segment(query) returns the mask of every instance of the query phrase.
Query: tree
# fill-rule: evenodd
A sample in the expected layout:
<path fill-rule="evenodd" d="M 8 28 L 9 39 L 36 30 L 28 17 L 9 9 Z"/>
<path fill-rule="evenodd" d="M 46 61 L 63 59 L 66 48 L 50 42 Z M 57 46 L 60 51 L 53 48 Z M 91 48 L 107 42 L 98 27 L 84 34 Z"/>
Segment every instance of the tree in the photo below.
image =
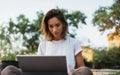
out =
<path fill-rule="evenodd" d="M 83 13 L 79 11 L 72 11 L 71 13 L 69 12 L 65 9 L 60 9 L 63 13 L 68 23 L 70 29 L 71 28 L 72 28 L 72 32 L 70 33 L 69 31 L 69 35 L 72 37 L 75 37 L 76 33 L 75 34 L 75 30 L 77 30 L 80 24 L 80 23 L 85 24 L 86 24 L 85 19 L 87 18 L 84 13 Z M 58 7 L 58 9 L 59 9 L 59 8 Z"/>
<path fill-rule="evenodd" d="M 27 18 L 26 17 L 26 16 L 22 14 L 20 15 L 16 18 L 16 22 L 11 19 L 10 19 L 9 23 L 9 27 L 8 30 L 10 33 L 10 35 L 14 35 L 19 33 L 20 34 L 22 35 L 23 39 L 23 45 L 33 52 L 37 50 L 38 46 L 38 45 L 40 41 L 41 35 L 42 37 L 40 30 L 39 30 L 41 26 L 42 19 L 44 15 L 42 11 L 38 11 L 37 14 L 37 18 L 31 21 Z M 67 20 L 69 25 L 72 27 L 76 28 L 76 29 L 80 26 L 78 26 L 80 22 L 84 24 L 86 24 L 85 22 L 86 16 L 82 13 L 79 11 L 68 12 L 66 9 L 60 9 L 63 13 L 65 16 L 66 20 Z M 70 35 L 74 37 L 75 35 L 76 34 L 70 33 Z M 18 36 L 14 36 L 16 37 L 20 38 Z"/>
<path fill-rule="evenodd" d="M 94 16 L 93 21 L 93 23 L 94 25 L 99 27 L 100 28 L 99 31 L 103 31 L 114 28 L 115 26 L 116 30 L 116 33 L 120 32 L 120 30 L 118 30 L 120 27 L 120 6 L 119 2 L 120 2 L 119 0 L 115 0 L 115 3 L 111 4 L 113 5 L 109 7 L 101 7 L 97 10 L 95 12 L 93 16 Z"/>
<path fill-rule="evenodd" d="M 0 59 L 4 57 L 2 56 L 7 56 L 7 54 L 13 52 L 11 51 L 12 47 L 10 40 L 9 36 L 10 38 L 9 33 L 7 29 L 9 27 L 5 26 L 4 25 L 3 23 L 1 26 L 0 24 Z"/>
<path fill-rule="evenodd" d="M 28 18 L 24 17 L 26 16 L 24 15 L 23 14 L 18 16 L 17 18 L 17 22 L 16 24 L 13 20 L 12 22 L 12 19 L 10 19 L 9 24 L 9 29 L 7 30 L 9 30 L 11 35 L 20 33 L 22 35 L 23 39 L 23 46 L 27 47 L 27 49 L 31 50 L 33 53 L 35 49 L 36 51 L 37 47 L 37 46 L 39 42 L 38 43 L 39 39 L 39 34 L 40 36 L 39 29 L 40 23 L 42 19 L 43 15 L 43 13 L 37 13 L 38 18 L 36 19 L 38 20 L 35 20 L 31 22 L 30 22 Z"/>
<path fill-rule="evenodd" d="M 107 50 L 107 48 L 100 48 L 94 49 L 94 54 L 93 59 L 94 57 L 93 64 L 93 68 L 104 68 L 115 69 L 119 69 L 120 67 L 120 60 L 118 60 L 120 56 L 120 48 L 115 47 L 113 48 L 109 49 L 111 50 Z"/>

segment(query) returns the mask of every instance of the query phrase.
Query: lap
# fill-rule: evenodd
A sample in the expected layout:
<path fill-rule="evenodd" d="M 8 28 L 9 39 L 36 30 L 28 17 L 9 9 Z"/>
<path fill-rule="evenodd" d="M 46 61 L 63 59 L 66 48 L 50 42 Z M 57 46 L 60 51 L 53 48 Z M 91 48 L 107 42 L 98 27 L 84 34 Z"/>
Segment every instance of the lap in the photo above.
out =
<path fill-rule="evenodd" d="M 14 66 L 10 65 L 11 66 L 8 66 L 1 71 L 1 75 L 21 75 L 22 72 L 21 69 L 18 68 Z M 82 67 L 78 68 L 74 70 L 73 70 L 71 75 L 93 75 L 92 71 L 87 67 Z"/>
<path fill-rule="evenodd" d="M 90 68 L 86 67 L 82 67 L 78 68 L 74 70 L 73 71 L 71 75 L 93 75 L 92 70 L 91 72 Z"/>
<path fill-rule="evenodd" d="M 14 66 L 10 65 L 6 67 L 1 71 L 1 75 L 20 75 L 21 74 L 21 70 L 18 68 Z"/>

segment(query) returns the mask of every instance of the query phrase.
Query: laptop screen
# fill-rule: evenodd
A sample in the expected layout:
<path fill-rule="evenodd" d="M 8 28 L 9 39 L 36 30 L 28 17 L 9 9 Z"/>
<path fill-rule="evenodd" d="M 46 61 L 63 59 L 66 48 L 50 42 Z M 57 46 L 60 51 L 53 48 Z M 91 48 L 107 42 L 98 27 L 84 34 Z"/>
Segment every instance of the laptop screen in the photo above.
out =
<path fill-rule="evenodd" d="M 17 58 L 19 66 L 22 70 L 22 71 L 29 72 L 67 72 L 66 57 L 64 56 L 44 56 L 30 55 L 17 55 Z"/>

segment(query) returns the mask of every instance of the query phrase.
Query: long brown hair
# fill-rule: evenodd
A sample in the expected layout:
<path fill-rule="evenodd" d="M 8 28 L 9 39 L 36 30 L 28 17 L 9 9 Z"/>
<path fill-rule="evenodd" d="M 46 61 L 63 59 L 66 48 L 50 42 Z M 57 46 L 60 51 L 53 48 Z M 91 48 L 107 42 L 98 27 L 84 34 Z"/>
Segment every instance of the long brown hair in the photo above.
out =
<path fill-rule="evenodd" d="M 62 36 L 61 34 L 62 38 L 66 39 L 65 38 L 68 31 L 68 24 L 65 19 L 64 16 L 60 10 L 56 9 L 52 9 L 50 10 L 49 10 L 43 18 L 42 21 L 41 31 L 44 35 L 45 36 L 45 40 L 52 41 L 53 40 L 53 36 L 50 31 L 48 27 L 48 23 L 49 19 L 53 18 L 54 17 L 55 17 L 61 21 L 63 26 Z"/>

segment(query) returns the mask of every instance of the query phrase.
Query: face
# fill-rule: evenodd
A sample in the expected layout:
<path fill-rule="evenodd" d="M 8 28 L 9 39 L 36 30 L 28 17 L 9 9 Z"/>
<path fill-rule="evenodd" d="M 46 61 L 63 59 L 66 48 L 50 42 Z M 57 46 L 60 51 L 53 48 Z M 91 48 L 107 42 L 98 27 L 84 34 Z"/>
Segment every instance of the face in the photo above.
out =
<path fill-rule="evenodd" d="M 63 28 L 62 22 L 58 19 L 55 17 L 54 17 L 48 20 L 48 27 L 50 31 L 54 37 L 54 40 L 58 40 L 62 39 L 61 35 Z"/>

